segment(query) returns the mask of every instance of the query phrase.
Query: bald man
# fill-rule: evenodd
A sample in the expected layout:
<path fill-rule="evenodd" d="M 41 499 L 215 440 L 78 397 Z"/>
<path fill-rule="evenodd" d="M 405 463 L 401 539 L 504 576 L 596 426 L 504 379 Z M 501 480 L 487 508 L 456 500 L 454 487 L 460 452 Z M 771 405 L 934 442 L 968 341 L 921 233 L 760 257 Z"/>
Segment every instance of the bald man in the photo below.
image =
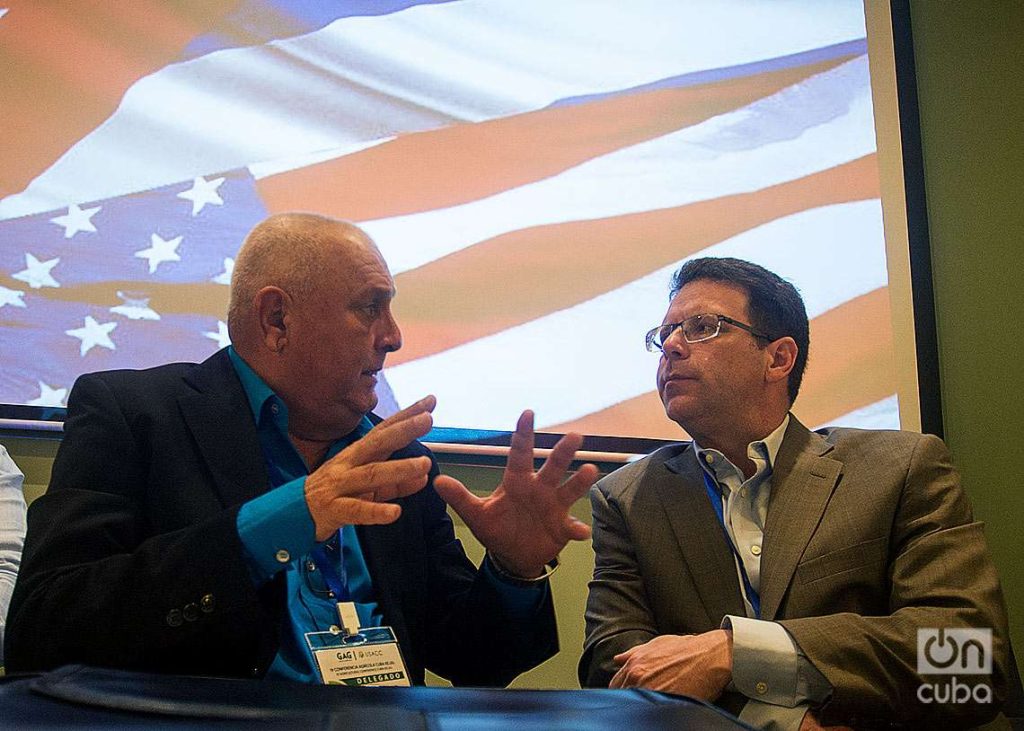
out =
<path fill-rule="evenodd" d="M 554 615 L 546 577 L 560 549 L 570 540 L 588 538 L 590 529 L 567 514 L 597 476 L 589 464 L 561 483 L 582 438 L 564 437 L 539 473 L 533 471 L 533 416 L 525 411 L 517 426 L 503 482 L 487 499 L 475 497 L 457 480 L 441 475 L 432 454 L 415 440 L 430 431 L 434 398 L 427 397 L 385 420 L 374 416 L 375 388 L 387 355 L 401 347 L 401 332 L 390 311 L 396 286 L 379 251 L 366 234 L 352 224 L 309 214 L 284 214 L 268 218 L 250 233 L 238 254 L 232 280 L 228 324 L 232 345 L 200 364 L 177 363 L 143 371 L 115 371 L 81 376 L 69 397 L 64 439 L 55 461 L 49 490 L 31 506 L 24 559 L 9 618 L 7 661 L 11 671 L 44 670 L 71 663 L 181 674 L 279 678 L 319 683 L 340 670 L 324 667 L 316 650 L 355 632 L 393 638 L 387 651 L 398 650 L 397 683 L 423 684 L 425 667 L 461 685 L 502 685 L 558 651 Z M 457 510 L 488 551 L 479 569 L 470 563 L 454 535 L 445 500 Z"/>

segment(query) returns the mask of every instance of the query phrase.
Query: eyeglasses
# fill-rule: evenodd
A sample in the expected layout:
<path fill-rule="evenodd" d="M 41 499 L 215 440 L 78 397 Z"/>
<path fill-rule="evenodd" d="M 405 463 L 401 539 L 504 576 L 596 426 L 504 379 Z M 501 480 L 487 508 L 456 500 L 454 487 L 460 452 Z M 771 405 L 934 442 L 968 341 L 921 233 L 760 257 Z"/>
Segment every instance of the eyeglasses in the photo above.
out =
<path fill-rule="evenodd" d="M 676 329 L 681 329 L 684 338 L 687 343 L 695 343 L 709 340 L 719 336 L 721 329 L 721 323 L 724 322 L 747 331 L 755 337 L 770 341 L 770 337 L 754 330 L 751 326 L 724 315 L 711 313 L 705 313 L 692 316 L 679 323 L 667 323 L 654 328 L 645 334 L 646 349 L 651 352 L 663 352 L 664 344 Z"/>

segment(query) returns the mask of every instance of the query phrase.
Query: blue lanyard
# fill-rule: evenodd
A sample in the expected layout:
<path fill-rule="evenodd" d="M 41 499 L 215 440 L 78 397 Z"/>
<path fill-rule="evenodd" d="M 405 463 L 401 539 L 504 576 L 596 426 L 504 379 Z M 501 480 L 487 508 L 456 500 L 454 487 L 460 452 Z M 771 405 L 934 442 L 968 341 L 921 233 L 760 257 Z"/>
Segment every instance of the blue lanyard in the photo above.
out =
<path fill-rule="evenodd" d="M 760 618 L 760 602 L 758 593 L 754 590 L 746 572 L 744 564 L 726 528 L 722 502 L 722 497 L 717 485 L 706 472 L 702 469 L 706 490 L 713 507 L 722 527 L 726 540 L 733 552 L 740 570 L 744 591 L 756 617 Z"/>
<path fill-rule="evenodd" d="M 315 565 L 320 571 L 329 590 L 334 596 L 335 602 L 350 602 L 351 598 L 347 584 L 347 574 L 344 563 L 341 531 L 338 531 L 332 539 L 325 543 L 316 546 L 310 551 L 310 555 Z"/>

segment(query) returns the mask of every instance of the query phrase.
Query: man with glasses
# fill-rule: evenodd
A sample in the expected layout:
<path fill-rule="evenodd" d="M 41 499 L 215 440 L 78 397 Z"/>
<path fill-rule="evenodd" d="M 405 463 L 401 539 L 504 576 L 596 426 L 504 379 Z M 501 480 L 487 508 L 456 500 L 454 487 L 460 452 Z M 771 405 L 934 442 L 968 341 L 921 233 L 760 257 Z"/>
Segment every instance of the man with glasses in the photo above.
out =
<path fill-rule="evenodd" d="M 37 671 L 73 663 L 158 672 L 356 684 L 423 684 L 425 667 L 461 685 L 501 685 L 557 652 L 557 634 L 547 577 L 566 541 L 589 538 L 589 527 L 569 515 L 568 509 L 592 484 L 598 471 L 592 464 L 561 480 L 583 438 L 570 434 L 558 442 L 541 471 L 533 472 L 533 416 L 526 411 L 518 422 L 502 484 L 486 498 L 476 497 L 454 478 L 442 475 L 430 451 L 416 441 L 430 430 L 434 398 L 429 396 L 384 420 L 373 415 L 377 383 L 387 355 L 401 347 L 401 332 L 390 310 L 396 287 L 378 248 L 353 224 L 310 214 L 279 214 L 252 230 L 236 258 L 227 323 L 232 344 L 199 364 L 177 363 L 143 371 L 117 371 L 81 376 L 70 394 L 64 439 L 54 462 L 50 488 L 31 507 L 24 559 L 11 607 L 7 649 L 8 670 Z M 479 569 L 468 561 L 441 498 L 452 504 L 488 551 Z"/>
<path fill-rule="evenodd" d="M 872 727 L 896 721 L 915 725 L 938 719 L 955 726 L 986 720 L 997 713 L 1006 677 L 1007 625 L 1001 590 L 985 542 L 943 443 L 936 437 L 905 432 L 830 428 L 811 433 L 790 413 L 808 359 L 809 327 L 804 304 L 794 286 L 759 266 L 736 259 L 703 258 L 689 261 L 675 273 L 664 323 L 647 333 L 647 349 L 661 353 L 656 382 L 667 414 L 694 440 L 667 447 L 602 479 L 591 489 L 596 563 L 587 606 L 587 635 L 578 674 L 584 686 L 642 687 L 694 696 L 723 705 L 758 727 L 811 729 L 825 723 Z M 965 703 L 916 692 L 926 680 L 916 673 L 918 629 L 990 628 L 992 674 L 960 676 L 973 694 Z"/>

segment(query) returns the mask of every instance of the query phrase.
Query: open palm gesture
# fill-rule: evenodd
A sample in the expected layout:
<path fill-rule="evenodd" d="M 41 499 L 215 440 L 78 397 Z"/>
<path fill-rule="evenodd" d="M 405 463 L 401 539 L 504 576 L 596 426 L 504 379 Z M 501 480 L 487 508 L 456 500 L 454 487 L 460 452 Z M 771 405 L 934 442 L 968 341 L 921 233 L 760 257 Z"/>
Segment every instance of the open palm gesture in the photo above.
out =
<path fill-rule="evenodd" d="M 519 576 L 529 578 L 541 575 L 547 562 L 555 557 L 569 540 L 585 540 L 591 535 L 590 527 L 568 514 L 573 503 L 585 494 L 598 476 L 598 469 L 592 464 L 584 465 L 563 483 L 563 478 L 583 440 L 582 435 L 571 433 L 560 439 L 540 470 L 533 471 L 534 440 L 533 411 L 524 411 L 513 434 L 506 468 L 500 485 L 486 498 L 475 497 L 459 480 L 443 475 L 435 479 L 434 486 L 443 499 L 458 513 L 472 532 L 502 567 Z"/>

